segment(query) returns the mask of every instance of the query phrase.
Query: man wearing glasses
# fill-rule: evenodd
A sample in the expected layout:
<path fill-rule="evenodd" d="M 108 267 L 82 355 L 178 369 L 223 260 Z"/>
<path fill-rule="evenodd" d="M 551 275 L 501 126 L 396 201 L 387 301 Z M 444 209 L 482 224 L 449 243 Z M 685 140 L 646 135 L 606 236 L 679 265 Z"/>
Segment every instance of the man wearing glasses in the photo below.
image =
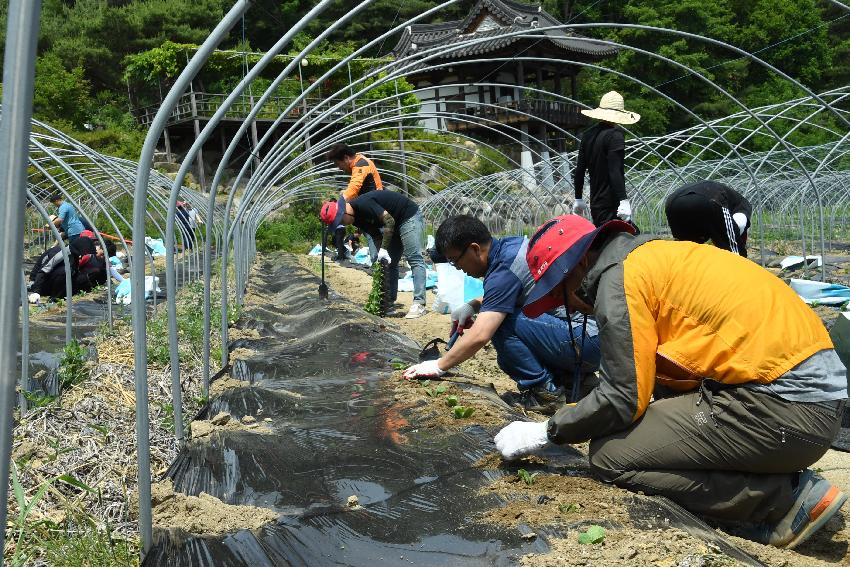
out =
<path fill-rule="evenodd" d="M 417 204 L 407 197 L 396 192 L 380 190 L 367 193 L 347 202 L 343 196 L 337 201 L 330 201 L 323 204 L 320 213 L 321 221 L 329 226 L 329 232 L 333 233 L 337 228 L 352 224 L 374 239 L 380 246 L 377 255 L 377 261 L 386 260 L 388 264 L 387 277 L 390 283 L 390 301 L 395 302 L 397 298 L 399 273 L 398 267 L 402 254 L 406 257 L 411 268 L 414 287 L 413 303 L 405 318 L 412 319 L 426 315 L 426 270 L 422 250 L 422 237 L 424 230 L 422 215 Z"/>
<path fill-rule="evenodd" d="M 472 276 L 484 278 L 484 296 L 453 310 L 452 319 L 459 332 L 468 329 L 445 356 L 435 361 L 428 361 L 409 367 L 404 374 L 405 378 L 437 377 L 471 357 L 486 344 L 492 341 L 500 368 L 518 383 L 520 396 L 511 396 L 509 402 L 527 409 L 544 413 L 553 413 L 566 401 L 564 379 L 572 380 L 576 375 L 593 373 L 598 367 L 600 355 L 596 323 L 591 319 L 585 328 L 581 320 L 567 320 L 549 314 L 532 320 L 522 315 L 521 309 L 534 282 L 526 261 L 528 239 L 524 237 L 493 238 L 484 224 L 473 216 L 459 215 L 448 219 L 441 224 L 435 236 L 437 252 L 445 256 L 446 261 Z M 580 362 L 579 374 L 575 369 Z"/>

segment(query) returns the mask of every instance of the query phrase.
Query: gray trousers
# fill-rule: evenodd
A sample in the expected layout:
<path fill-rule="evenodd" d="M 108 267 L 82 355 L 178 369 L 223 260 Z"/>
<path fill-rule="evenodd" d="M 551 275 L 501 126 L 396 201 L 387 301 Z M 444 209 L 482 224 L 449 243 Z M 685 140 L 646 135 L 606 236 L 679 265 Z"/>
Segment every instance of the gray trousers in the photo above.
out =
<path fill-rule="evenodd" d="M 714 381 L 705 381 L 701 390 L 652 402 L 642 418 L 624 431 L 591 441 L 589 453 L 591 468 L 602 480 L 630 490 L 666 496 L 695 514 L 723 521 L 776 523 L 787 513 L 793 503 L 792 493 L 799 472 L 818 460 L 827 450 L 839 428 L 845 400 L 810 403 L 792 402 L 745 387 L 726 388 Z"/>

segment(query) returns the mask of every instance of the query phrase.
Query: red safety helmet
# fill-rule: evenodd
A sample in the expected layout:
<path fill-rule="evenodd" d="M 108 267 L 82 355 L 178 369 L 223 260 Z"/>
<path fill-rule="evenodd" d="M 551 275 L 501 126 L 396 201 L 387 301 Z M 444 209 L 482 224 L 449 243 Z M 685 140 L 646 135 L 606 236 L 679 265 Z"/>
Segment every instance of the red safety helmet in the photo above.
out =
<path fill-rule="evenodd" d="M 523 314 L 533 318 L 564 305 L 564 299 L 559 295 L 553 297 L 549 295 L 552 290 L 559 286 L 566 276 L 582 259 L 598 235 L 614 231 L 635 234 L 635 228 L 628 223 L 620 220 L 608 221 L 598 228 L 583 217 L 571 214 L 557 217 L 546 222 L 536 230 L 529 242 L 526 258 L 527 263 L 535 284 L 528 296 L 523 307 Z"/>
<path fill-rule="evenodd" d="M 329 226 L 329 232 L 333 232 L 341 224 L 342 218 L 346 211 L 346 202 L 344 198 L 340 197 L 337 202 L 329 201 L 323 204 L 320 210 L 320 218 L 323 223 Z"/>

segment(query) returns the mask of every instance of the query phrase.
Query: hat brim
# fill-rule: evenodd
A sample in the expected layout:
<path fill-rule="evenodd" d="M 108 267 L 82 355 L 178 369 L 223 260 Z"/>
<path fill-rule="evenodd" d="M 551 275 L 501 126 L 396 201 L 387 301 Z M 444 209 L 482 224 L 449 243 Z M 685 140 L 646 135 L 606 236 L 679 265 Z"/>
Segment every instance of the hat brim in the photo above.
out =
<path fill-rule="evenodd" d="M 598 108 L 593 109 L 582 109 L 581 114 L 597 120 L 624 125 L 629 125 L 637 123 L 641 118 L 640 114 L 629 111 L 621 111 L 612 109 Z"/>
<path fill-rule="evenodd" d="M 334 232 L 342 223 L 342 219 L 346 211 L 346 201 L 341 195 L 337 202 L 337 212 L 333 222 L 328 226 L 328 232 Z"/>
<path fill-rule="evenodd" d="M 564 279 L 575 266 L 579 263 L 599 235 L 615 232 L 628 232 L 634 234 L 634 227 L 625 221 L 613 220 L 605 223 L 577 241 L 558 257 L 535 284 L 528 296 L 522 310 L 524 315 L 530 318 L 535 318 L 547 312 L 560 307 L 564 305 L 564 299 L 561 295 L 551 296 L 550 294 Z"/>

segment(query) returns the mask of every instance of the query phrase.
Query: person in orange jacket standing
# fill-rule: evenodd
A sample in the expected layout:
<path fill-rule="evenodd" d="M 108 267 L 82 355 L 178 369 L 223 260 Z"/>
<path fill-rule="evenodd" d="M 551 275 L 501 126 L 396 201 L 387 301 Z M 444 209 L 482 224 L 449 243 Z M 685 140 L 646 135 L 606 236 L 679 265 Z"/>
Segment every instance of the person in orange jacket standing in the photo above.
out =
<path fill-rule="evenodd" d="M 356 152 L 345 143 L 338 143 L 331 146 L 326 153 L 326 159 L 344 172 L 350 174 L 350 178 L 347 188 L 340 193 L 347 203 L 359 196 L 377 190 L 384 190 L 380 175 L 372 160 Z M 338 253 L 338 262 L 344 260 L 346 255 L 344 243 L 345 239 L 345 226 L 339 226 L 334 232 L 334 240 Z M 376 260 L 378 248 L 371 236 L 367 232 L 366 237 L 372 263 Z"/>

